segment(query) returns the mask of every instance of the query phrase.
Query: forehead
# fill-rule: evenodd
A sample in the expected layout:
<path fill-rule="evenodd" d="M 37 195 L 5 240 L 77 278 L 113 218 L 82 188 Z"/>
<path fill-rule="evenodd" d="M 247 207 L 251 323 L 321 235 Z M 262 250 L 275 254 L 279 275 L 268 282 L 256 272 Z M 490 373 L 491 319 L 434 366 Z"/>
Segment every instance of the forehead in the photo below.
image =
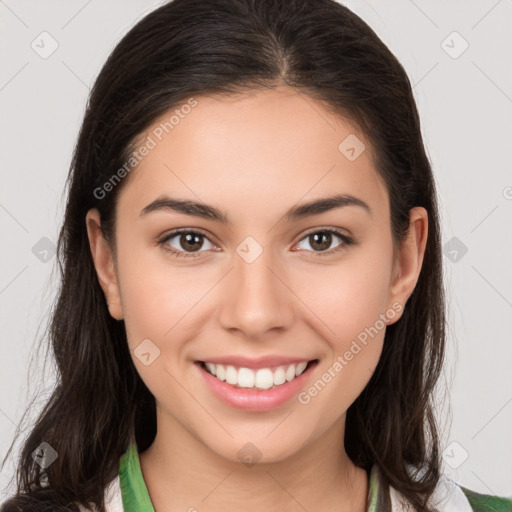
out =
<path fill-rule="evenodd" d="M 178 105 L 156 120 L 138 139 L 139 147 L 152 145 L 150 149 L 131 173 L 126 187 L 121 194 L 143 207 L 158 195 L 166 194 L 217 204 L 227 210 L 229 205 L 244 204 L 264 209 L 278 201 L 288 204 L 336 193 L 352 194 L 383 208 L 387 200 L 385 187 L 374 167 L 369 142 L 356 126 L 340 116 L 333 114 L 321 103 L 294 89 L 282 87 L 278 89 L 260 90 L 234 95 L 196 96 L 194 108 L 182 108 Z"/>

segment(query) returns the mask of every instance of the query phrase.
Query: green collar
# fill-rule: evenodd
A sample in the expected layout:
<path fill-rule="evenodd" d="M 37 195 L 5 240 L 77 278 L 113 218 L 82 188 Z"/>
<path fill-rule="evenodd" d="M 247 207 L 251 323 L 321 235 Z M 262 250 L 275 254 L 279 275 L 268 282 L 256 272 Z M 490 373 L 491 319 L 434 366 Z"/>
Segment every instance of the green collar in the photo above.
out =
<path fill-rule="evenodd" d="M 124 512 L 155 512 L 142 473 L 136 443 L 132 442 L 120 460 L 119 469 L 120 485 Z M 367 512 L 375 512 L 387 510 L 385 504 L 388 500 L 388 493 L 384 494 L 378 484 L 378 476 L 376 466 L 371 471 L 369 482 L 368 501 Z"/>
<path fill-rule="evenodd" d="M 136 443 L 132 441 L 127 450 L 120 459 L 119 468 L 120 485 L 124 512 L 155 512 L 142 473 Z"/>

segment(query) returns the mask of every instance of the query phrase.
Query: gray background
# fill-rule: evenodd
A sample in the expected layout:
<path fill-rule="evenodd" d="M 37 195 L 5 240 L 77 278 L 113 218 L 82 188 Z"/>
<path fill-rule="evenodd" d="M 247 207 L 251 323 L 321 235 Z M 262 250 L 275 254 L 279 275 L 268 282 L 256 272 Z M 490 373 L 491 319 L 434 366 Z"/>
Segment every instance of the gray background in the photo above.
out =
<path fill-rule="evenodd" d="M 443 448 L 446 473 L 460 483 L 480 492 L 512 496 L 512 339 L 512 238 L 511 233 L 512 197 L 511 148 L 512 136 L 512 1 L 438 1 L 402 0 L 371 2 L 356 0 L 345 3 L 368 22 L 403 64 L 410 77 L 420 111 L 424 138 L 437 180 L 441 210 L 449 325 L 449 352 L 445 378 L 447 400 L 439 411 L 444 420 Z M 0 72 L 1 152 L 0 221 L 2 240 L 0 255 L 0 325 L 1 335 L 0 380 L 0 456 L 4 456 L 32 392 L 42 392 L 42 397 L 30 410 L 33 419 L 54 382 L 51 374 L 39 375 L 43 356 L 34 352 L 35 340 L 48 318 L 48 309 L 56 290 L 54 247 L 64 208 L 62 192 L 89 89 L 112 48 L 133 24 L 161 2 L 152 1 L 35 1 L 0 0 Z M 0 477 L 1 498 L 14 468 L 10 459 Z"/>

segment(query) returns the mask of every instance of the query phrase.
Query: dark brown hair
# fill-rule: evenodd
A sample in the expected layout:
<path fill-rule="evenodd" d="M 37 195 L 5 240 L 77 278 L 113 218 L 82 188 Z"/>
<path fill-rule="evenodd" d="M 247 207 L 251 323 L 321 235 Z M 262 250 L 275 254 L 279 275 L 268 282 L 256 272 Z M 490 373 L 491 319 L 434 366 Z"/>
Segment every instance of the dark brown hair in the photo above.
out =
<path fill-rule="evenodd" d="M 332 0 L 175 0 L 156 9 L 134 26 L 116 46 L 94 83 L 77 143 L 67 184 L 68 201 L 58 243 L 58 265 L 63 283 L 52 312 L 48 335 L 57 367 L 57 384 L 22 448 L 17 475 L 17 493 L 1 510 L 76 510 L 74 503 L 94 503 L 104 512 L 104 487 L 117 476 L 119 459 L 134 433 L 140 452 L 152 444 L 156 431 L 155 401 L 132 364 L 123 322 L 111 318 L 92 262 L 84 216 L 93 207 L 100 211 L 105 237 L 113 241 L 116 199 L 124 181 L 102 198 L 93 192 L 107 182 L 125 162 L 135 140 L 157 118 L 193 96 L 234 93 L 285 84 L 323 102 L 336 113 L 355 123 L 370 142 L 377 170 L 386 183 L 389 194 L 393 240 L 398 247 L 408 231 L 410 209 L 422 205 L 429 214 L 428 242 L 419 279 L 399 321 L 387 327 L 382 357 L 369 383 L 347 412 L 345 448 L 354 463 L 368 470 L 376 463 L 386 482 L 405 495 L 419 511 L 427 510 L 426 503 L 440 476 L 439 443 L 433 411 L 433 391 L 442 366 L 445 340 L 445 313 L 439 219 L 434 180 L 422 139 L 419 118 L 410 82 L 402 66 L 369 26 L 346 7 Z M 58 459 L 44 471 L 30 456 L 44 440 L 58 452 Z M 410 465 L 422 470 L 419 475 L 411 476 Z"/>

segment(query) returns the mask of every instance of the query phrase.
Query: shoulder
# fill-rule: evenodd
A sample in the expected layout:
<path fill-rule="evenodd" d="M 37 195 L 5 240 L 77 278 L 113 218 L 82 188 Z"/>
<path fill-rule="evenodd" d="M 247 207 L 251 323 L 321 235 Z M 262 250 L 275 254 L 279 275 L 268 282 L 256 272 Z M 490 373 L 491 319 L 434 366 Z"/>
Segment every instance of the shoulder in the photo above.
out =
<path fill-rule="evenodd" d="M 442 475 L 434 492 L 429 501 L 429 505 L 438 512 L 512 512 L 512 498 L 507 498 L 477 493 L 458 484 L 445 475 Z M 403 512 L 410 510 L 407 500 L 398 492 L 393 487 L 389 487 L 389 491 L 391 502 L 393 512 Z"/>
<path fill-rule="evenodd" d="M 481 494 L 461 486 L 460 488 L 468 500 L 474 512 L 512 512 L 512 498 L 508 498 L 485 494 Z"/>

